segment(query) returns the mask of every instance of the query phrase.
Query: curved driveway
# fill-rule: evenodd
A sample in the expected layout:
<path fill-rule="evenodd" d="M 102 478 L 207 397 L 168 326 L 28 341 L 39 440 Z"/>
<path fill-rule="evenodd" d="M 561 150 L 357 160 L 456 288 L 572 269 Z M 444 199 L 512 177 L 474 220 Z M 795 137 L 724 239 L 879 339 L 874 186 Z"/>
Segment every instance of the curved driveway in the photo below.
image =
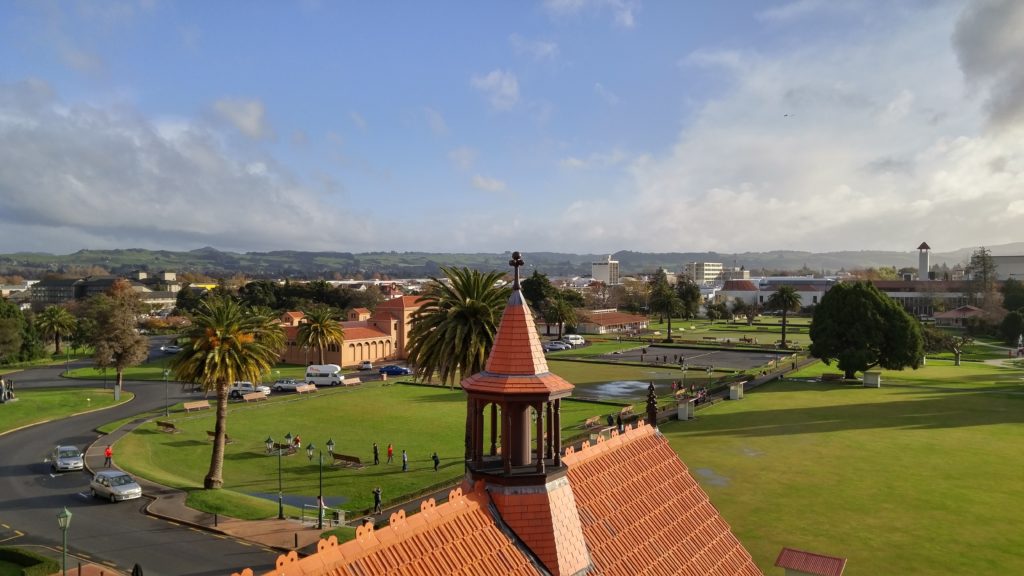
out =
<path fill-rule="evenodd" d="M 33 426 L 0 437 L 0 522 L 7 527 L 0 532 L 1 545 L 41 545 L 57 549 L 62 541 L 55 514 L 66 506 L 73 514 L 68 539 L 69 554 L 129 572 L 135 563 L 140 564 L 146 574 L 171 575 L 227 574 L 250 566 L 257 572 L 272 569 L 278 552 L 203 531 L 181 526 L 145 515 L 141 509 L 150 502 L 147 498 L 113 504 L 88 497 L 89 475 L 79 472 L 52 475 L 44 459 L 54 444 L 73 444 L 83 448 L 101 436 L 93 430 L 108 422 L 138 414 L 164 406 L 164 382 L 127 382 L 124 388 L 136 394 L 133 400 L 117 407 Z M 63 368 L 41 368 L 10 375 L 16 381 L 16 391 L 41 387 L 96 386 L 97 382 L 70 381 L 58 377 Z M 169 387 L 171 403 L 191 398 L 173 384 Z M 18 403 L 2 405 L 2 409 L 17 409 Z"/>

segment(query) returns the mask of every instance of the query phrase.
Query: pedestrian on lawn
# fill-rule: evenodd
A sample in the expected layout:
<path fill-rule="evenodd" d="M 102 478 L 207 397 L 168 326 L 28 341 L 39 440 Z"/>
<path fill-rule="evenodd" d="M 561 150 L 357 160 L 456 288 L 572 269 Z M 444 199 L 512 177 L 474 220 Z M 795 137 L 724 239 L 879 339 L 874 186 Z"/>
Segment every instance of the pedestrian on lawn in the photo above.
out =
<path fill-rule="evenodd" d="M 111 445 L 107 445 L 104 452 L 105 459 L 104 466 L 109 468 L 112 464 L 113 449 Z"/>
<path fill-rule="evenodd" d="M 373 443 L 373 449 L 372 447 L 374 465 L 379 465 L 379 450 L 378 446 L 376 442 Z"/>
<path fill-rule="evenodd" d="M 373 491 L 374 505 L 373 514 L 382 514 L 382 507 L 381 509 L 382 502 L 382 490 L 378 485 Z"/>
<path fill-rule="evenodd" d="M 394 452 L 392 443 L 389 443 L 387 447 L 387 464 L 389 464 L 393 462 L 393 454 Z"/>
<path fill-rule="evenodd" d="M 434 471 L 437 472 L 439 467 L 440 461 L 438 454 L 435 451 L 432 456 L 432 458 L 434 465 Z"/>
<path fill-rule="evenodd" d="M 403 449 L 402 452 L 402 471 L 404 472 L 408 471 L 408 457 L 407 453 L 405 449 Z"/>

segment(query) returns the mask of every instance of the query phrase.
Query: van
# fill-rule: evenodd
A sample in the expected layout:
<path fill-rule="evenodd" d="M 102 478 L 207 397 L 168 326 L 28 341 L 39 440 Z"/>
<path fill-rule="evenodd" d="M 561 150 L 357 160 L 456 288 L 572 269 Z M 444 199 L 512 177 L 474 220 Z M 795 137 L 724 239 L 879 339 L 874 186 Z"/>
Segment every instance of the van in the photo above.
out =
<path fill-rule="evenodd" d="M 585 339 L 577 334 L 568 334 L 563 336 L 562 340 L 570 344 L 574 347 L 578 347 L 585 344 Z"/>
<path fill-rule="evenodd" d="M 329 364 L 325 365 L 311 365 L 307 367 L 306 375 L 305 379 L 307 384 L 314 384 L 318 386 L 336 386 L 342 383 L 344 377 L 341 373 L 341 367 L 334 364 Z"/>

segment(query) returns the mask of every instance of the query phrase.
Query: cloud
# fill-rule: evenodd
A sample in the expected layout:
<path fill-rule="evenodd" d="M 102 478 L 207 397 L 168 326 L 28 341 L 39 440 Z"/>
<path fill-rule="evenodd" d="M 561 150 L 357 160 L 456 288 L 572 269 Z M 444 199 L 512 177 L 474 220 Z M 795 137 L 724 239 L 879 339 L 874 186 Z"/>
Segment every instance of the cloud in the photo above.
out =
<path fill-rule="evenodd" d="M 553 60 L 558 56 L 559 50 L 557 43 L 548 41 L 536 40 L 530 40 L 522 37 L 517 34 L 511 34 L 509 39 L 514 51 L 517 55 L 525 55 L 533 58 L 537 60 Z"/>
<path fill-rule="evenodd" d="M 487 95 L 492 106 L 500 110 L 508 110 L 515 106 L 519 99 L 519 89 L 517 77 L 511 72 L 496 69 L 484 76 L 472 76 L 471 83 L 473 87 Z"/>
<path fill-rule="evenodd" d="M 441 113 L 429 107 L 424 107 L 423 112 L 428 126 L 435 135 L 442 135 L 448 132 L 448 127 L 444 117 Z"/>
<path fill-rule="evenodd" d="M 350 114 L 350 118 L 353 123 L 358 129 L 363 130 L 367 129 L 367 123 L 364 117 L 357 112 L 353 111 Z"/>
<path fill-rule="evenodd" d="M 1020 34 L 1024 27 L 1024 4 L 1016 0 L 982 0 L 967 5 L 957 20 L 953 43 L 960 66 L 966 79 L 974 89 L 987 94 L 986 108 L 991 124 L 999 128 L 1024 120 L 1024 35 Z"/>
<path fill-rule="evenodd" d="M 87 74 L 94 75 L 99 74 L 105 71 L 105 64 L 102 58 L 90 52 L 68 46 L 64 46 L 60 51 L 60 55 L 63 62 L 75 71 Z"/>
<path fill-rule="evenodd" d="M 151 123 L 134 109 L 74 105 L 63 102 L 39 81 L 0 86 L 0 214 L 0 226 L 4 231 L 4 249 L 32 249 L 63 253 L 85 247 L 104 248 L 141 247 L 159 249 L 186 249 L 210 245 L 229 250 L 262 250 L 287 248 L 336 249 L 340 246 L 365 245 L 374 235 L 368 218 L 358 222 L 334 207 L 324 190 L 302 185 L 271 158 L 243 156 L 226 147 L 227 138 L 201 123 L 179 119 Z"/>
<path fill-rule="evenodd" d="M 640 5 L 639 0 L 544 0 L 544 7 L 552 15 L 558 17 L 564 17 L 576 15 L 586 12 L 610 12 L 616 25 L 627 28 L 633 28 L 636 24 L 635 17 Z"/>
<path fill-rule="evenodd" d="M 458 168 L 462 170 L 467 170 L 472 167 L 478 155 L 477 151 L 472 148 L 466 147 L 460 147 L 449 151 L 448 156 L 449 160 Z"/>
<path fill-rule="evenodd" d="M 607 89 L 604 85 L 597 81 L 594 85 L 594 90 L 608 105 L 615 105 L 619 103 L 619 97 L 614 93 Z"/>
<path fill-rule="evenodd" d="M 758 13 L 757 17 L 762 20 L 770 22 L 788 22 L 808 16 L 824 8 L 826 3 L 822 0 L 796 0 L 780 5 L 769 8 Z"/>
<path fill-rule="evenodd" d="M 485 191 L 492 192 L 499 192 L 506 189 L 506 185 L 503 181 L 496 179 L 479 175 L 475 175 L 472 179 L 472 184 L 474 188 Z"/>
<path fill-rule="evenodd" d="M 626 153 L 618 149 L 615 149 L 607 153 L 598 153 L 592 154 L 586 158 L 570 157 L 565 158 L 559 161 L 559 165 L 563 168 L 571 170 L 605 169 L 617 166 L 627 159 Z"/>
<path fill-rule="evenodd" d="M 269 137 L 272 133 L 266 121 L 264 105 L 258 100 L 236 99 L 226 98 L 214 102 L 214 109 L 220 117 L 232 124 L 235 128 L 247 136 L 254 139 L 261 139 Z"/>

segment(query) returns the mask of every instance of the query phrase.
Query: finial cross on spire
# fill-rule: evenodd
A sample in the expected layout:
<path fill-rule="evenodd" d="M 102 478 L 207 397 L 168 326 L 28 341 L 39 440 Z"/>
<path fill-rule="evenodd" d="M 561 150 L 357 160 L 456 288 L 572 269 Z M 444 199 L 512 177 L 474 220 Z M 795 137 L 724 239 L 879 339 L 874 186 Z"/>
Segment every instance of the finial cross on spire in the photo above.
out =
<path fill-rule="evenodd" d="M 514 275 L 513 290 L 520 290 L 520 281 L 519 268 L 525 265 L 525 263 L 521 256 L 520 252 L 514 251 L 508 264 L 514 268 Z"/>

